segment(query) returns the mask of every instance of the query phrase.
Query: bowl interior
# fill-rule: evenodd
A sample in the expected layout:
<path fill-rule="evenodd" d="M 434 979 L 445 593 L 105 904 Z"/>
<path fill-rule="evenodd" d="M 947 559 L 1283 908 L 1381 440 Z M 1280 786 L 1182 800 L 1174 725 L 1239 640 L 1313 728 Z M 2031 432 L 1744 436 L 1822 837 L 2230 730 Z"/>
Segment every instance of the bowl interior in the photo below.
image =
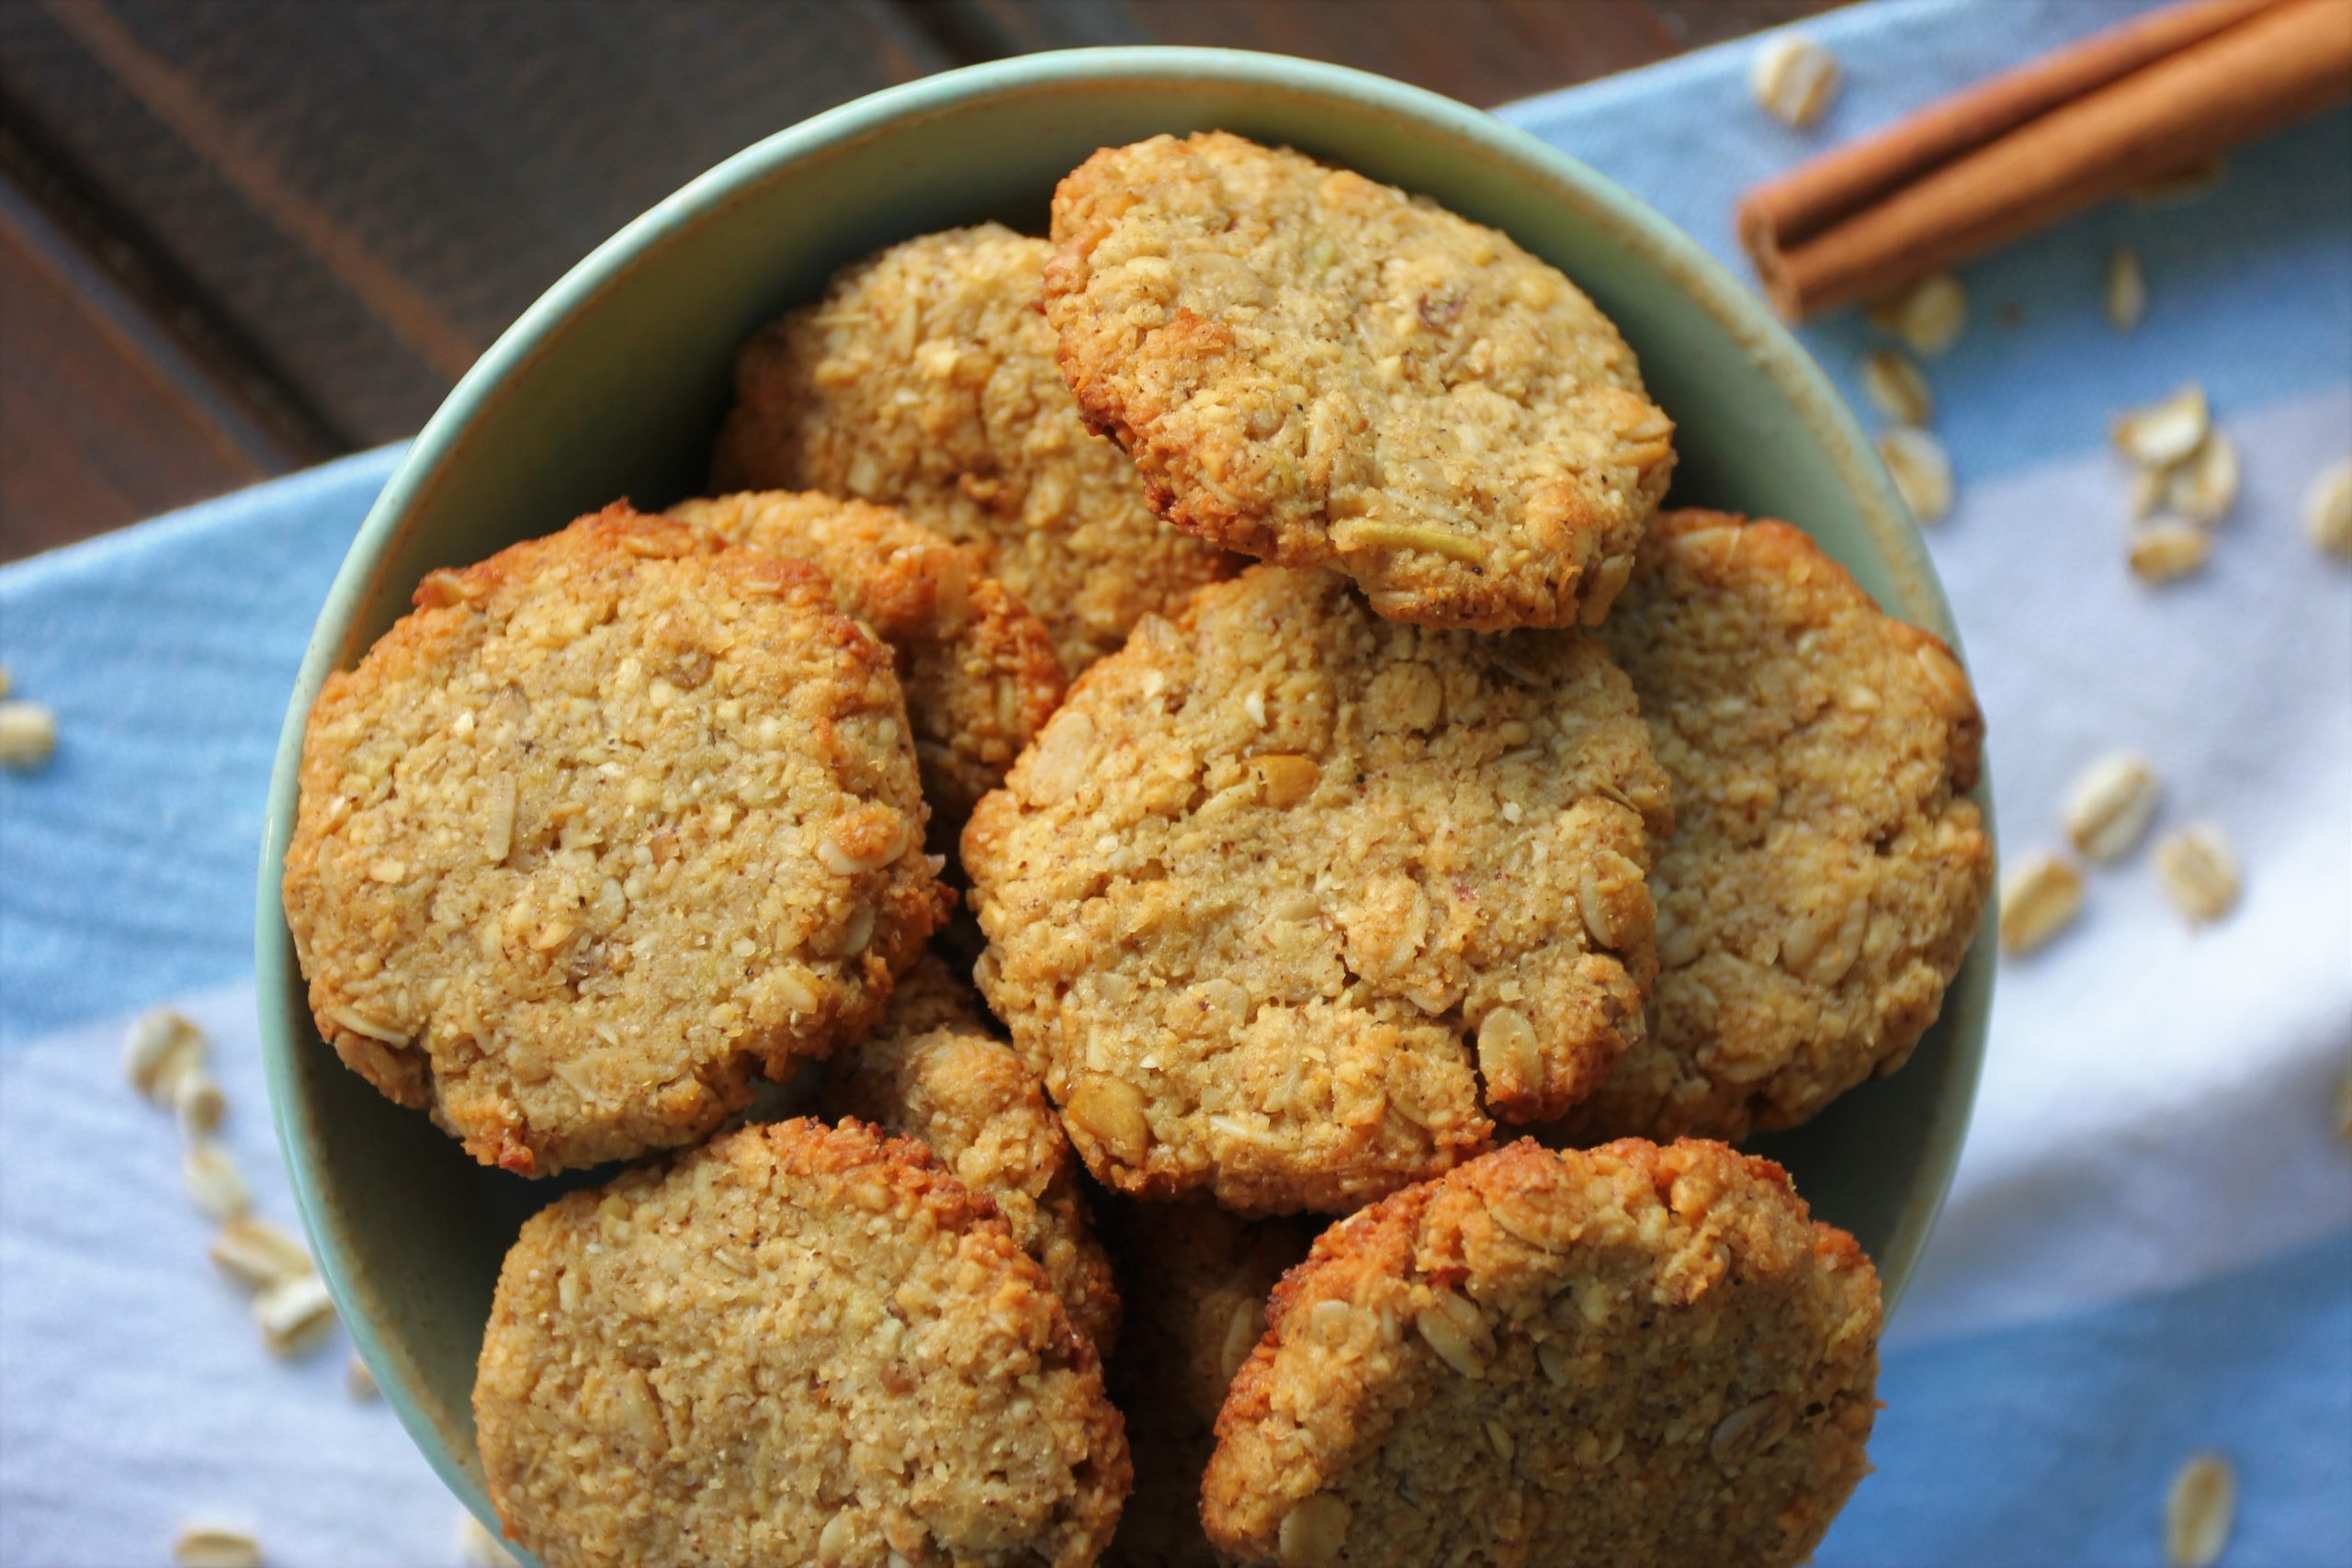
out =
<path fill-rule="evenodd" d="M 1095 149 L 1159 132 L 1220 128 L 1329 157 L 1503 229 L 1577 281 L 1625 331 L 1655 397 L 1679 423 L 1676 500 L 1796 520 L 1894 612 L 1956 640 L 1926 555 L 1855 424 L 1808 358 L 1731 276 L 1607 181 L 1485 115 L 1378 77 L 1280 58 L 1204 51 L 1122 50 L 1030 57 L 928 79 L 852 104 L 764 141 L 669 198 L 582 264 L 500 341 L 433 420 L 361 532 L 317 626 L 281 742 L 266 828 L 257 930 L 261 1009 L 279 1127 L 312 1241 L 361 1350 L 432 1461 L 477 1512 L 485 1507 L 469 1409 L 473 1365 L 499 1262 L 521 1219 L 560 1190 L 480 1168 L 421 1116 L 396 1109 L 339 1065 L 315 1036 L 277 895 L 304 714 L 328 670 L 346 666 L 399 615 L 426 570 L 474 560 L 625 494 L 651 508 L 695 492 L 727 397 L 733 349 L 762 321 L 816 294 L 833 269 L 892 241 L 989 217 L 1042 232 L 1055 181 Z M 1965 1124 L 1989 1011 L 1990 943 L 1981 942 L 1906 1070 L 1856 1090 L 1807 1127 L 1757 1143 L 1787 1165 L 1818 1215 L 1853 1231 L 1898 1294 L 1939 1204 Z"/>

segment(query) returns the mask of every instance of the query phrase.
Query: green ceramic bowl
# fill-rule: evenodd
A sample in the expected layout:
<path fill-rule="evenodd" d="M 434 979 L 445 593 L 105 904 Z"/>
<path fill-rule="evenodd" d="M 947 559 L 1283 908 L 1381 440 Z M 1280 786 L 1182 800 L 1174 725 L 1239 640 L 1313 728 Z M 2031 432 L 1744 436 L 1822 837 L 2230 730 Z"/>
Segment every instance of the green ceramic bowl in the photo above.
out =
<path fill-rule="evenodd" d="M 313 1032 L 278 897 L 304 716 L 325 673 L 348 664 L 401 614 L 428 568 L 472 561 L 623 495 L 655 507 L 695 491 L 729 388 L 733 349 L 759 322 L 814 295 L 832 270 L 890 242 L 990 217 L 1041 232 L 1055 181 L 1100 145 L 1217 127 L 1327 157 L 1502 229 L 1567 273 L 1624 329 L 1654 395 L 1679 424 L 1678 500 L 1784 516 L 1802 524 L 1886 606 L 1958 642 L 1923 546 L 1861 433 L 1815 365 L 1742 285 L 1636 199 L 1537 141 L 1451 100 L 1367 74 L 1279 57 L 1182 49 L 1119 49 L 1039 55 L 955 72 L 862 98 L 770 138 L 697 179 L 603 244 L 530 309 L 467 376 L 424 430 L 357 536 L 318 622 L 285 725 L 268 807 L 256 926 L 261 1013 L 277 1124 L 313 1246 L 358 1348 L 426 1455 L 475 1512 L 488 1517 L 469 1408 L 474 1362 L 500 1260 L 520 1221 L 554 1190 L 479 1168 L 422 1116 L 396 1109 L 338 1064 Z M 1898 1293 L 1933 1222 L 1962 1139 L 1985 1035 L 1993 964 L 1983 941 L 1906 1070 L 1857 1090 L 1804 1130 L 1768 1140 L 1819 1214 L 1854 1232 Z"/>

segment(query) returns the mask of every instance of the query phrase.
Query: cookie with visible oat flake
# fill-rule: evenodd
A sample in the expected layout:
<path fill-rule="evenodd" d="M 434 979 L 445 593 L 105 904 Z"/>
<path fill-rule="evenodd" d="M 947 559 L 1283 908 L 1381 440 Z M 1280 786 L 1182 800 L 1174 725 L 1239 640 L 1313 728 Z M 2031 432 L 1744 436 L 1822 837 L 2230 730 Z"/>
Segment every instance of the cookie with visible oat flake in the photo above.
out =
<path fill-rule="evenodd" d="M 1261 567 L 1199 592 L 1178 621 L 1146 620 L 1123 651 L 1091 669 L 998 790 L 977 807 L 961 843 L 975 910 L 989 942 L 975 978 L 1058 1105 L 1073 1143 L 1099 1180 L 1143 1197 L 1204 1192 L 1238 1210 L 1350 1209 L 1481 1151 L 1499 1120 L 1555 1117 L 1600 1082 L 1639 1031 L 1652 968 L 1648 833 L 1671 825 L 1668 793 L 1623 675 L 1587 634 L 1536 631 L 1493 638 L 1379 619 L 1337 575 Z"/>
<path fill-rule="evenodd" d="M 877 1032 L 838 1058 L 819 1101 L 828 1113 L 848 1114 L 922 1142 L 967 1187 L 996 1203 L 1018 1242 L 1039 1262 L 1078 1328 L 1107 1357 L 1117 1337 L 1121 1304 L 1106 1258 L 1089 1217 L 1076 1158 L 1035 1075 L 984 1025 L 974 997 L 932 955 L 901 978 Z"/>
<path fill-rule="evenodd" d="M 1096 1353 L 992 1205 L 948 1176 L 921 1145 L 860 1124 L 796 1121 L 741 1128 L 682 1156 L 556 1201 L 526 1223 L 501 1269 L 472 1398 L 487 1489 L 509 1536 L 551 1568 L 636 1568 L 642 1564 L 882 1566 L 887 1561 L 982 1568 L 1080 1568 L 1098 1560 L 1131 1478 L 1120 1418 L 1105 1395 Z"/>
<path fill-rule="evenodd" d="M 1134 467 L 1114 445 L 1089 432 L 1054 362 L 1055 340 L 1039 310 L 1046 243 L 993 223 L 910 239 L 842 271 L 818 303 L 788 313 L 752 336 L 737 361 L 735 406 L 724 423 L 712 464 L 716 488 L 809 488 L 898 506 L 912 520 L 983 552 L 985 567 L 1045 621 L 1070 676 L 1117 648 L 1143 614 L 1171 612 L 1194 587 L 1232 574 L 1236 558 L 1158 520 Z"/>
<path fill-rule="evenodd" d="M 1559 1568 L 1677 1568 L 1696 1563 L 1784 1568 L 1805 1558 L 1866 1471 L 1883 1307 L 1875 1272 L 1849 1235 L 1813 1220 L 1779 1167 L 1713 1143 L 1622 1143 L 1559 1155 L 1526 1139 L 1335 1224 L 1274 1293 L 1268 1334 L 1236 1379 L 1217 1422 L 1217 1446 L 1204 1480 L 1203 1520 L 1228 1562 L 1300 1568 L 1423 1568 L 1509 1562 Z"/>
<path fill-rule="evenodd" d="M 1616 329 L 1566 277 L 1501 234 L 1401 191 L 1293 152 L 1217 131 L 1101 150 L 1062 181 L 1056 194 L 1045 295 L 1065 375 L 1088 419 L 1120 440 L 1150 487 L 1153 504 L 1179 526 L 1233 549 L 1291 567 L 1330 567 L 1358 581 L 1379 614 L 1424 625 L 1484 629 L 1599 624 L 1626 579 L 1644 525 L 1664 494 L 1673 464 L 1670 420 L 1645 395 L 1634 357 Z"/>
<path fill-rule="evenodd" d="M 666 514 L 712 530 L 726 543 L 766 555 L 808 561 L 822 570 L 839 592 L 839 608 L 873 629 L 895 651 L 936 841 L 949 846 L 975 802 L 994 786 L 1060 700 L 1065 682 L 1046 627 L 1003 584 L 986 573 L 984 553 L 911 523 L 891 509 L 820 494 L 764 491 L 688 501 Z"/>
<path fill-rule="evenodd" d="M 1571 1143 L 1626 1135 L 1736 1137 L 1802 1122 L 1857 1082 L 1898 1069 L 1931 1022 L 1975 932 L 1992 883 L 1993 845 L 1968 792 L 1980 771 L 1984 722 L 1963 671 L 1936 637 L 1883 614 L 1845 571 L 1789 524 L 1688 510 L 1657 519 L 1634 583 L 1600 635 L 1633 681 L 1658 756 L 1674 781 L 1678 822 L 1653 871 L 1661 967 L 1646 1036 L 1555 1133 Z"/>
<path fill-rule="evenodd" d="M 724 548 L 708 533 L 617 506 L 465 569 L 431 573 L 406 615 L 353 669 L 329 677 L 309 716 L 282 892 L 318 1028 L 346 1063 L 396 1102 L 427 1110 L 481 1161 L 537 1176 L 693 1141 L 747 1101 L 754 1072 L 780 1076 L 866 1031 L 950 901 L 922 845 L 925 818 L 905 713 L 888 650 L 833 607 L 833 588 L 811 566 Z"/>

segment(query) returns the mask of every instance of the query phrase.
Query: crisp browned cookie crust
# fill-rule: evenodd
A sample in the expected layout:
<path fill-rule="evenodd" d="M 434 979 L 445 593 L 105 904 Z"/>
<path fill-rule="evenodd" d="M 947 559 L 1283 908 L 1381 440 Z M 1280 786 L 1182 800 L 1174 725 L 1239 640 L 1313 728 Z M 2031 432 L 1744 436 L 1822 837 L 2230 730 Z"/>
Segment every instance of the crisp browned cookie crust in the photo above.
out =
<path fill-rule="evenodd" d="M 1389 186 L 1223 132 L 1102 149 L 1060 183 L 1053 206 L 1054 254 L 1045 269 L 1046 313 L 1058 337 L 1061 367 L 1087 417 L 1126 447 L 1164 517 L 1204 538 L 1285 566 L 1335 568 L 1360 581 L 1379 614 L 1425 625 L 1489 629 L 1598 624 L 1629 573 L 1643 525 L 1664 493 L 1673 463 L 1671 422 L 1645 396 L 1634 358 L 1615 328 L 1567 278 L 1499 233 Z"/>
<path fill-rule="evenodd" d="M 1734 1137 L 1803 1122 L 1859 1081 L 1899 1068 L 1932 1021 L 1974 934 L 1993 877 L 1993 844 L 1967 793 L 1979 773 L 1984 723 L 1964 672 L 1936 637 L 1883 614 L 1845 571 L 1789 524 L 1684 511 L 1657 520 L 1636 580 L 1601 635 L 1634 682 L 1659 758 L 1674 779 L 1679 823 L 1653 871 L 1661 968 L 1647 1038 L 1633 1046 L 1601 1090 L 1573 1111 L 1559 1134 L 1577 1143 L 1623 1135 Z"/>
<path fill-rule="evenodd" d="M 934 837 L 949 845 L 976 800 L 1001 783 L 1003 773 L 1060 701 L 1065 680 L 1044 624 L 985 569 L 986 554 L 910 523 L 894 510 L 819 494 L 763 491 L 690 501 L 671 509 L 669 515 L 711 529 L 729 545 L 817 565 L 835 585 L 840 610 L 867 625 L 895 652 L 925 792 L 934 814 Z"/>
<path fill-rule="evenodd" d="M 1237 1563 L 1394 1568 L 1511 1562 L 1556 1568 L 1780 1568 L 1804 1560 L 1866 1471 L 1882 1308 L 1876 1275 L 1849 1235 L 1812 1220 L 1778 1167 L 1716 1144 L 1623 1142 L 1556 1155 L 1526 1139 L 1336 1224 L 1274 1294 L 1269 1334 L 1233 1383 L 1204 1483 L 1204 1517 L 1213 1541 Z"/>
<path fill-rule="evenodd" d="M 1076 1325 L 1107 1357 L 1116 1338 L 1121 1307 L 1109 1263 L 1088 1216 L 1078 1162 L 1035 1075 L 984 1026 L 973 998 L 936 957 L 927 957 L 900 980 L 877 1033 L 838 1058 L 820 1100 L 828 1112 L 852 1115 L 922 1142 L 966 1187 L 995 1202 L 1018 1243 L 1040 1263 Z"/>
<path fill-rule="evenodd" d="M 502 1268 L 473 1395 L 479 1441 L 490 1494 L 510 1537 L 552 1568 L 637 1568 L 654 1563 L 875 1565 L 892 1562 L 1008 1568 L 1093 1563 L 1113 1531 L 1130 1473 L 1120 1418 L 1106 1398 L 1094 1350 L 991 1205 L 941 1171 L 922 1145 L 847 1121 L 835 1129 L 807 1120 L 743 1128 L 670 1162 L 559 1200 L 527 1222 Z"/>
<path fill-rule="evenodd" d="M 925 815 L 889 651 L 833 608 L 832 588 L 809 566 L 722 548 L 706 532 L 616 507 L 467 569 L 432 573 L 406 615 L 350 671 L 329 677 L 310 716 L 282 896 L 321 1032 L 348 1065 L 399 1103 L 426 1109 L 480 1160 L 534 1176 L 693 1141 L 745 1101 L 753 1072 L 778 1074 L 870 1028 L 898 971 L 912 962 L 949 900 L 922 846 Z"/>
<path fill-rule="evenodd" d="M 1316 1229 L 1304 1216 L 1244 1218 L 1201 1201 L 1146 1203 L 1113 1199 L 1104 1207 L 1104 1226 L 1123 1292 L 1134 1303 L 1121 1351 L 1111 1359 L 1108 1374 L 1114 1401 L 1125 1415 L 1136 1480 L 1104 1562 L 1112 1568 L 1216 1568 L 1216 1560 L 1200 1520 L 1200 1482 L 1215 1442 L 1213 1427 L 1235 1374 L 1265 1334 L 1267 1300 L 1283 1271 L 1304 1259 Z"/>
<path fill-rule="evenodd" d="M 1124 651 L 1096 665 L 967 827 L 962 849 L 987 949 L 976 977 L 1023 1055 L 1042 1071 L 1079 1153 L 1106 1185 L 1152 1197 L 1203 1191 L 1243 1210 L 1349 1209 L 1480 1152 L 1499 1119 L 1554 1117 L 1597 1085 L 1640 1028 L 1652 957 L 1645 824 L 1668 826 L 1668 793 L 1623 678 L 1591 637 L 1562 631 L 1487 637 L 1382 621 L 1335 575 L 1261 567 L 1199 592 L 1178 621 L 1146 620 Z"/>
<path fill-rule="evenodd" d="M 821 299 L 767 326 L 744 347 L 737 367 L 737 403 L 723 427 L 712 468 L 717 489 L 808 488 L 897 505 L 913 520 L 984 551 L 985 566 L 1044 620 L 1070 675 L 1117 648 L 1142 614 L 1170 611 L 1196 585 L 1231 574 L 1234 558 L 1158 520 L 1132 464 L 1109 442 L 1089 432 L 1054 362 L 1054 335 L 1039 312 L 1046 242 L 989 223 L 910 240 L 843 271 Z"/>

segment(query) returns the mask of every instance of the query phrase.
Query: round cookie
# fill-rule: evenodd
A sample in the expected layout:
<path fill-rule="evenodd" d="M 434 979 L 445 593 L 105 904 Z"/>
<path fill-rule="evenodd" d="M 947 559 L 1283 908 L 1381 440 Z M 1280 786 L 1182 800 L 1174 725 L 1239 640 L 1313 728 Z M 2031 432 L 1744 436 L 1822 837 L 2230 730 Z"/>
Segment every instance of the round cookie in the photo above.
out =
<path fill-rule="evenodd" d="M 819 494 L 766 491 L 688 501 L 667 514 L 714 530 L 725 542 L 766 555 L 807 560 L 823 570 L 838 590 L 840 610 L 869 626 L 895 652 L 936 840 L 949 845 L 976 800 L 1001 783 L 1004 773 L 1061 700 L 1064 680 L 1045 626 L 986 569 L 984 554 L 910 522 L 893 510 Z"/>
<path fill-rule="evenodd" d="M 1888 616 L 1801 532 L 1786 524 L 1686 511 L 1657 519 L 1634 583 L 1600 635 L 1634 682 L 1658 757 L 1673 779 L 1679 821 L 1652 874 L 1661 966 L 1646 1039 L 1634 1045 L 1600 1092 L 1573 1110 L 1558 1134 L 1576 1143 L 1625 1135 L 1736 1137 L 1803 1122 L 1857 1082 L 1897 1069 L 1930 1023 L 1975 931 L 1993 879 L 1993 844 L 1968 791 L 1979 772 L 1984 723 L 1963 671 L 1936 637 Z"/>
<path fill-rule="evenodd" d="M 1017 1242 L 1039 1262 L 1076 1326 L 1108 1356 L 1118 1334 L 1120 1302 L 1108 1262 L 1088 1216 L 1076 1158 L 1036 1077 L 1012 1050 L 989 1033 L 971 998 L 936 957 L 927 957 L 900 980 L 877 1033 L 838 1059 L 820 1100 L 828 1114 L 848 1114 L 921 1141 L 967 1187 L 995 1202 Z"/>
<path fill-rule="evenodd" d="M 1429 626 L 1489 629 L 1598 624 L 1627 578 L 1643 525 L 1665 491 L 1674 461 L 1671 421 L 1645 395 L 1634 357 L 1615 328 L 1566 277 L 1498 232 L 1361 175 L 1219 131 L 1101 150 L 1060 183 L 1053 205 L 1054 253 L 1045 270 L 1046 314 L 1058 337 L 1061 367 L 1088 419 L 1125 446 L 1164 517 L 1206 539 L 1283 565 L 1331 567 L 1358 581 L 1380 614 Z"/>
<path fill-rule="evenodd" d="M 1113 444 L 1090 433 L 1054 362 L 1055 336 L 1039 312 L 1046 242 L 988 223 L 909 240 L 841 273 L 820 301 L 774 321 L 746 344 L 736 367 L 737 401 L 722 428 L 712 467 L 716 488 L 811 488 L 896 505 L 913 520 L 985 551 L 985 566 L 1045 621 L 1069 674 L 1115 649 L 1144 613 L 1171 611 L 1193 587 L 1231 574 L 1233 558 L 1158 521 L 1133 465 Z"/>
<path fill-rule="evenodd" d="M 989 942 L 975 978 L 1058 1105 L 1080 1156 L 1106 1185 L 1154 1198 L 1202 1190 L 1239 1210 L 1350 1209 L 1485 1148 L 1494 1122 L 1554 1117 L 1597 1085 L 1640 1028 L 1653 960 L 1645 830 L 1670 825 L 1668 794 L 1624 679 L 1589 636 L 1556 632 L 1484 637 L 1379 620 L 1338 576 L 1261 567 L 1199 592 L 1176 623 L 1148 618 L 1121 652 L 1096 665 L 967 827 L 962 844 L 975 912 Z"/>
<path fill-rule="evenodd" d="M 282 897 L 321 1032 L 347 1064 L 398 1103 L 425 1109 L 481 1161 L 535 1176 L 692 1141 L 747 1100 L 751 1074 L 826 1055 L 879 1016 L 894 974 L 912 962 L 949 900 L 922 846 L 925 815 L 889 651 L 832 607 L 832 588 L 809 566 L 723 549 L 707 534 L 620 506 L 468 568 L 428 575 L 406 615 L 350 671 L 328 678 L 308 720 Z"/>
<path fill-rule="evenodd" d="M 1204 1483 L 1204 1519 L 1211 1539 L 1234 1564 L 1418 1568 L 1484 1562 L 1644 1568 L 1704 1562 L 1776 1568 L 1804 1561 L 1866 1471 L 1882 1306 L 1875 1271 L 1847 1234 L 1813 1221 L 1779 1167 L 1712 1143 L 1623 1143 L 1558 1155 L 1525 1139 L 1333 1225 L 1274 1294 L 1270 1332 L 1234 1382 Z"/>
<path fill-rule="evenodd" d="M 991 1205 L 944 1174 L 921 1145 L 848 1121 L 837 1128 L 807 1120 L 745 1127 L 673 1161 L 559 1200 L 526 1223 L 501 1271 L 473 1390 L 479 1445 L 491 1497 L 510 1537 L 551 1568 L 631 1568 L 644 1563 L 868 1565 L 897 1562 L 1001 1568 L 1093 1563 L 1114 1529 L 1130 1472 L 1119 1416 L 1106 1399 L 1095 1353 Z"/>
<path fill-rule="evenodd" d="M 1214 1446 L 1214 1423 L 1235 1374 L 1264 1336 L 1267 1299 L 1284 1270 L 1304 1259 L 1315 1230 L 1301 1217 L 1243 1218 L 1200 1201 L 1147 1204 L 1114 1199 L 1104 1207 L 1104 1224 L 1123 1295 L 1133 1303 L 1122 1351 L 1111 1359 L 1107 1374 L 1114 1399 L 1125 1416 L 1136 1479 L 1105 1562 L 1123 1568 L 1217 1568 L 1200 1517 L 1200 1480 Z"/>

